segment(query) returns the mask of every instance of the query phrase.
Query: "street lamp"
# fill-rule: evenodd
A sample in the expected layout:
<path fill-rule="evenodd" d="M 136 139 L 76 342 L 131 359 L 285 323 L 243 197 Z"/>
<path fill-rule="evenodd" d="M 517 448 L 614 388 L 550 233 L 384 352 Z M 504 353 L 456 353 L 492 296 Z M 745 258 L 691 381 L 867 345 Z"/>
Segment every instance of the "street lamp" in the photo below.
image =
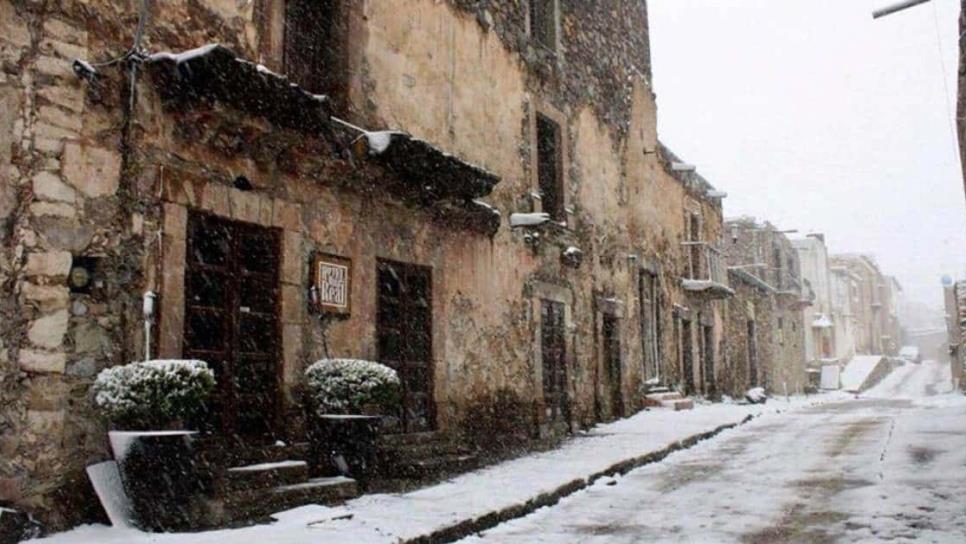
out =
<path fill-rule="evenodd" d="M 931 0 L 905 0 L 892 5 L 873 11 L 873 18 L 877 19 L 927 2 Z"/>

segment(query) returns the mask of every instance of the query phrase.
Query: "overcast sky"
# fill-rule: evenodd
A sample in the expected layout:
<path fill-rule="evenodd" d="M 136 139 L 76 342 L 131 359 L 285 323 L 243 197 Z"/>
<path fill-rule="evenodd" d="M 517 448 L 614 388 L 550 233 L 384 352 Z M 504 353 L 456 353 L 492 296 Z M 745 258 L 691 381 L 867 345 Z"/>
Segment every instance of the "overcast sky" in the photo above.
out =
<path fill-rule="evenodd" d="M 874 254 L 884 272 L 898 277 L 909 297 L 935 305 L 941 304 L 941 275 L 966 276 L 966 200 L 954 133 L 959 0 L 937 0 L 873 22 L 871 10 L 896 0 L 648 0 L 660 139 L 716 186 L 730 194 L 724 203 L 726 216 L 753 215 L 785 229 L 825 233 L 830 252 L 860 252 Z"/>

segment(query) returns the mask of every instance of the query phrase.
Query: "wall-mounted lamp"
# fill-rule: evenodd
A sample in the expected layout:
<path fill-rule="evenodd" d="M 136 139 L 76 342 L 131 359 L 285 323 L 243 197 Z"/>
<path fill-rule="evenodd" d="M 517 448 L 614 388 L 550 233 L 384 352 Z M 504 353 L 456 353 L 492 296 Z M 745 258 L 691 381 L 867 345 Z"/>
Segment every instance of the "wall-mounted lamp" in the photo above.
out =
<path fill-rule="evenodd" d="M 156 302 L 157 294 L 150 290 L 143 293 L 142 306 L 142 311 L 144 320 L 145 336 L 145 361 L 151 360 L 151 336 L 152 328 L 156 315 Z"/>

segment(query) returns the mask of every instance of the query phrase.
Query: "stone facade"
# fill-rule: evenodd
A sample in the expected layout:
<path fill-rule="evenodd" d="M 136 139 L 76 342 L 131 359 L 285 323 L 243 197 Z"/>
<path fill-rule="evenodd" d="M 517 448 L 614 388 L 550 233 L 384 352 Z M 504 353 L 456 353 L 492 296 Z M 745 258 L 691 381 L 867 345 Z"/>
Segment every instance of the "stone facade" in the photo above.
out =
<path fill-rule="evenodd" d="M 323 355 L 379 359 L 377 269 L 380 260 L 417 264 L 431 270 L 431 379 L 435 429 L 454 434 L 476 423 L 478 406 L 507 405 L 534 435 L 548 432 L 541 360 L 541 301 L 564 305 L 567 427 L 583 426 L 638 410 L 648 372 L 660 372 L 660 380 L 714 394 L 726 360 L 724 300 L 682 288 L 682 280 L 711 267 L 712 257 L 698 257 L 698 267 L 685 240 L 700 240 L 710 256 L 722 241 L 721 202 L 698 174 L 673 168 L 679 160 L 657 142 L 655 97 L 651 89 L 646 6 L 643 0 L 612 4 L 558 0 L 554 44 L 534 43 L 526 1 L 410 0 L 403 16 L 394 2 L 342 1 L 341 88 L 327 103 L 340 123 L 319 112 L 322 128 L 310 124 L 316 112 L 283 120 L 265 112 L 295 95 L 279 74 L 284 72 L 284 0 L 198 0 L 151 3 L 141 47 L 147 52 L 184 51 L 217 41 L 243 61 L 261 62 L 259 82 L 281 94 L 239 98 L 218 87 L 200 101 L 164 77 L 192 78 L 177 62 L 169 73 L 162 57 L 95 65 L 96 76 L 71 69 L 74 58 L 101 64 L 131 49 L 138 17 L 134 4 L 94 0 L 45 3 L 0 0 L 0 281 L 5 287 L 0 303 L 0 502 L 34 511 L 55 528 L 95 516 L 83 466 L 107 457 L 105 426 L 91 410 L 87 391 L 98 370 L 145 357 L 140 295 L 149 290 L 159 294 L 160 316 L 153 341 L 161 358 L 184 356 L 189 223 L 198 214 L 264 227 L 279 235 L 277 362 L 283 439 L 300 437 L 300 390 L 303 368 Z M 403 174 L 354 146 L 359 136 L 352 127 L 403 130 L 441 150 L 452 168 L 485 168 L 501 181 L 484 200 L 503 213 L 495 232 L 472 227 L 471 202 L 395 192 Z M 536 126 L 539 115 L 559 124 L 564 217 L 540 228 L 511 229 L 505 219 L 514 212 L 541 212 Z M 351 313 L 346 319 L 322 321 L 307 304 L 312 256 L 321 252 L 351 259 Z M 645 369 L 640 281 L 645 272 L 658 282 L 657 366 Z M 616 323 L 619 373 L 613 374 L 603 322 Z M 69 288 L 68 275 L 80 265 L 93 276 L 85 288 Z M 584 256 L 577 267 L 563 256 L 573 246 Z"/>
<path fill-rule="evenodd" d="M 752 218 L 728 220 L 724 231 L 730 235 L 726 250 L 729 273 L 736 285 L 737 295 L 729 303 L 729 364 L 734 376 L 730 381 L 732 394 L 741 394 L 753 385 L 760 385 L 773 395 L 797 394 L 804 392 L 808 383 L 806 375 L 804 316 L 802 309 L 810 304 L 809 293 L 803 289 L 798 253 L 787 236 L 767 222 L 759 223 Z M 753 333 L 756 348 L 748 348 Z M 757 353 L 756 364 L 751 364 L 753 351 Z"/>
<path fill-rule="evenodd" d="M 854 337 L 855 341 L 855 352 L 859 354 L 897 355 L 899 347 L 897 339 L 901 338 L 897 316 L 898 285 L 891 277 L 883 275 L 873 257 L 865 255 L 843 254 L 830 256 L 830 267 L 847 271 L 853 280 L 853 289 L 851 305 L 855 321 Z"/>

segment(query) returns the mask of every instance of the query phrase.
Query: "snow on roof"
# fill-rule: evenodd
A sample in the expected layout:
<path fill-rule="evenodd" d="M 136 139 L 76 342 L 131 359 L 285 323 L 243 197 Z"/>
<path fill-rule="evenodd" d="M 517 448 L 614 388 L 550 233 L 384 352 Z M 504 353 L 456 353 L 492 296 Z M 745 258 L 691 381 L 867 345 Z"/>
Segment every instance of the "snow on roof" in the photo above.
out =
<path fill-rule="evenodd" d="M 169 60 L 179 64 L 198 58 L 205 56 L 222 46 L 217 43 L 210 43 L 205 45 L 192 49 L 177 53 L 166 51 L 158 52 L 147 56 L 145 60 L 154 62 L 164 60 Z"/>
<path fill-rule="evenodd" d="M 682 288 L 687 291 L 696 292 L 713 292 L 723 294 L 727 296 L 732 296 L 735 294 L 733 290 L 726 286 L 718 282 L 706 280 L 682 279 Z"/>

